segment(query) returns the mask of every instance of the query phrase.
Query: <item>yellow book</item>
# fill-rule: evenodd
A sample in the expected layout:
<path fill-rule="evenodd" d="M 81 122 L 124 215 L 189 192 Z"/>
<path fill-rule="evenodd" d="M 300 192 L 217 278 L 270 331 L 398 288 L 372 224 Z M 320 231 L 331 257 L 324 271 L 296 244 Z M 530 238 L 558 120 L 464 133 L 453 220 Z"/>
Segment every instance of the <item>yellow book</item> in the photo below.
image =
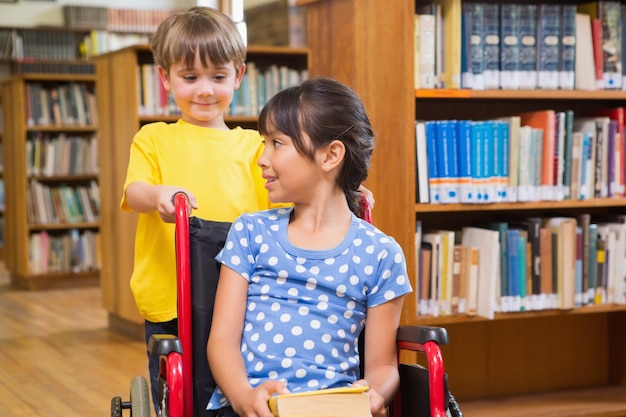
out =
<path fill-rule="evenodd" d="M 370 387 L 341 387 L 339 388 L 334 388 L 278 395 L 271 397 L 268 402 L 270 409 L 275 417 L 370 417 L 370 406 L 367 391 Z"/>
<path fill-rule="evenodd" d="M 461 31 L 462 21 L 462 0 L 435 0 L 434 2 L 442 7 L 443 27 L 443 33 L 444 33 L 442 49 L 438 46 L 439 51 L 443 50 L 443 87 L 449 89 L 458 89 L 461 85 L 461 53 L 462 35 Z"/>

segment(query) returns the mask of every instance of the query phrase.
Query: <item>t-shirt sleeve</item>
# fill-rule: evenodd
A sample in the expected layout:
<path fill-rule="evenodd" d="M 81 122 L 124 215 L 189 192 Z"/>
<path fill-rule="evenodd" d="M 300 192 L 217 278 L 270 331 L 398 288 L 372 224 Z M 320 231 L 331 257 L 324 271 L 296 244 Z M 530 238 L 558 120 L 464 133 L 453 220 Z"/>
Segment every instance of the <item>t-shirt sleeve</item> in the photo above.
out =
<path fill-rule="evenodd" d="M 126 190 L 129 184 L 140 181 L 150 184 L 158 184 L 158 173 L 156 168 L 158 164 L 154 147 L 154 143 L 143 128 L 134 136 L 131 146 L 126 178 L 124 184 L 123 193 L 120 207 L 124 210 L 130 210 L 127 204 L 126 197 Z"/>
<path fill-rule="evenodd" d="M 406 267 L 406 260 L 403 252 L 399 244 L 391 237 L 382 238 L 383 244 L 378 255 L 379 259 L 377 279 L 375 285 L 370 291 L 368 297 L 368 307 L 374 307 L 385 303 L 401 296 L 408 294 L 412 291 Z"/>
<path fill-rule="evenodd" d="M 249 244 L 250 238 L 247 225 L 250 219 L 244 214 L 235 220 L 232 224 L 223 248 L 216 257 L 217 261 L 239 273 L 247 280 L 249 280 L 253 270 L 254 262 L 254 258 L 251 252 L 251 248 Z"/>

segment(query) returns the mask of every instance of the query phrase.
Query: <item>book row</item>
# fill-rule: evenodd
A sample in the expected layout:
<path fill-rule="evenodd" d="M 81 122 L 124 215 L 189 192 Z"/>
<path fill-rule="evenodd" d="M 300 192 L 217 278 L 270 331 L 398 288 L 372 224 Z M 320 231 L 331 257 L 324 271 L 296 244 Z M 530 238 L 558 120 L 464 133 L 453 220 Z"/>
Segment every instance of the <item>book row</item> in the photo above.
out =
<path fill-rule="evenodd" d="M 309 77 L 306 69 L 300 70 L 282 65 L 271 65 L 264 67 L 259 67 L 253 62 L 248 62 L 246 71 L 243 77 L 240 88 L 236 90 L 230 108 L 230 116 L 257 116 L 262 108 L 269 99 L 279 91 L 291 86 L 295 86 L 300 84 Z"/>
<path fill-rule="evenodd" d="M 576 116 L 573 111 L 538 110 L 492 120 L 462 120 L 416 121 L 416 170 L 417 202 L 434 204 L 580 200 L 595 198 L 620 197 L 624 195 L 625 163 L 624 108 L 592 110 Z"/>
<path fill-rule="evenodd" d="M 246 71 L 241 82 L 240 88 L 236 90 L 228 112 L 232 116 L 257 116 L 264 104 L 277 92 L 290 86 L 298 85 L 309 76 L 306 70 L 297 70 L 286 66 L 270 65 L 261 69 L 253 62 L 248 62 Z M 138 95 L 141 99 L 138 113 L 143 116 L 170 115 L 181 114 L 170 93 L 165 90 L 159 77 L 156 64 L 143 64 L 137 67 L 139 80 L 138 87 Z"/>
<path fill-rule="evenodd" d="M 458 230 L 423 230 L 418 222 L 416 237 L 418 261 L 416 265 L 418 314 L 436 316 L 463 314 L 493 318 L 494 314 L 536 310 L 581 308 L 590 305 L 626 303 L 625 289 L 626 263 L 626 216 L 592 218 L 588 213 L 575 217 L 527 217 L 513 218 L 506 222 L 496 222 L 468 227 Z"/>
<path fill-rule="evenodd" d="M 75 60 L 80 58 L 79 52 L 77 46 L 83 36 L 75 32 L 70 32 L 58 30 L 32 29 L 23 28 L 17 29 L 5 28 L 7 29 L 0 29 L 0 57 L 4 59 L 13 59 L 17 60 L 32 59 L 63 60 Z"/>
<path fill-rule="evenodd" d="M 71 230 L 56 234 L 43 231 L 31 234 L 29 238 L 29 252 L 28 256 L 29 268 L 32 274 L 71 273 L 76 273 L 99 270 L 101 266 L 100 237 L 99 232 L 88 230 L 80 231 L 76 229 Z"/>
<path fill-rule="evenodd" d="M 47 185 L 35 180 L 31 180 L 27 194 L 28 220 L 30 225 L 69 224 L 87 222 L 91 223 L 99 221 L 100 207 L 99 187 L 94 179 L 83 185 L 69 186 L 65 184 L 53 185 Z"/>
<path fill-rule="evenodd" d="M 111 31 L 152 33 L 162 21 L 175 11 L 164 9 L 149 9 L 111 8 L 91 6 L 67 5 L 63 7 L 63 14 L 65 25 L 70 28 L 91 29 L 102 29 Z"/>
<path fill-rule="evenodd" d="M 124 33 L 112 32 L 105 30 L 99 30 L 95 29 L 85 36 L 81 45 L 84 49 L 84 55 L 88 58 L 101 54 L 121 49 L 133 45 L 148 44 L 150 39 L 150 35 L 146 33 Z"/>
<path fill-rule="evenodd" d="M 56 134 L 40 132 L 28 132 L 26 144 L 26 172 L 28 176 L 43 176 L 92 175 L 98 174 L 98 140 L 96 134 L 74 135 L 67 135 L 63 133 Z"/>
<path fill-rule="evenodd" d="M 92 86 L 85 83 L 72 82 L 50 85 L 37 82 L 27 82 L 25 86 L 26 110 L 27 118 L 26 122 L 28 126 L 52 126 L 77 125 L 81 126 L 96 125 L 98 121 L 97 116 L 97 108 L 95 92 Z"/>
<path fill-rule="evenodd" d="M 626 89 L 626 72 L 624 68 L 626 36 L 621 35 L 626 29 L 626 6 L 617 1 L 599 1 L 582 4 L 533 4 L 468 2 L 461 0 L 436 0 L 431 4 L 416 9 L 414 32 L 415 40 L 415 88 L 520 89 L 563 89 L 567 90 Z"/>

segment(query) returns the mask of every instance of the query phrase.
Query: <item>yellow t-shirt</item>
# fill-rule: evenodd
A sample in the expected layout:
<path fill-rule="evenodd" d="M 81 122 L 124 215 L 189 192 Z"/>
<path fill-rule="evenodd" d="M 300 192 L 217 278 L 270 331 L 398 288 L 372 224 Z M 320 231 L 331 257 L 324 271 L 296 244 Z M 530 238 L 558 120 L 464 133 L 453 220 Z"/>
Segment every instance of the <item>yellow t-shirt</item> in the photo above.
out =
<path fill-rule="evenodd" d="M 192 215 L 206 219 L 231 222 L 242 213 L 256 211 L 270 207 L 260 168 L 256 163 L 263 149 L 261 137 L 257 131 L 238 128 L 226 130 L 199 127 L 180 120 L 176 123 L 170 124 L 159 122 L 143 126 L 133 139 L 124 190 L 131 183 L 139 181 L 154 185 L 169 185 L 183 187 L 196 196 L 199 208 Z M 134 269 L 130 282 L 132 291 L 140 313 L 150 322 L 163 322 L 176 318 L 176 271 L 174 233 L 175 225 L 163 222 L 156 211 L 139 215 L 135 244 Z M 123 210 L 130 211 L 124 194 L 120 205 Z"/>

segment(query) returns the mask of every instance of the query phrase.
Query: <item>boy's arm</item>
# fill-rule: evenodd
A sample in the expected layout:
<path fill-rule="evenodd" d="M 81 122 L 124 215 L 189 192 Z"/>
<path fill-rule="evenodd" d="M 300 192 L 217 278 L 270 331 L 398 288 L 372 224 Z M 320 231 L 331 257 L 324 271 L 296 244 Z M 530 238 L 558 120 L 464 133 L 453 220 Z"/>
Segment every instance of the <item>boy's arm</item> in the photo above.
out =
<path fill-rule="evenodd" d="M 249 384 L 244 362 L 240 348 L 247 305 L 248 282 L 237 272 L 222 264 L 217 290 L 212 325 L 207 347 L 207 355 L 213 375 L 219 387 L 231 404 L 236 413 L 243 417 L 248 416 L 273 417 L 267 402 L 274 393 L 288 393 L 282 382 L 276 381 L 266 382 L 255 389 Z"/>
<path fill-rule="evenodd" d="M 145 213 L 157 210 L 162 220 L 170 223 L 175 221 L 173 199 L 173 195 L 178 192 L 184 192 L 188 197 L 189 205 L 187 214 L 191 214 L 191 209 L 198 209 L 195 196 L 184 189 L 180 187 L 163 185 L 153 185 L 139 181 L 129 183 L 125 191 L 125 201 L 129 208 L 138 213 Z"/>
<path fill-rule="evenodd" d="M 391 402 L 399 386 L 399 375 L 397 365 L 397 347 L 396 343 L 397 331 L 401 314 L 404 296 L 402 296 L 367 310 L 367 314 L 365 338 L 364 379 L 370 387 L 370 403 L 373 417 L 385 414 L 385 406 Z"/>

